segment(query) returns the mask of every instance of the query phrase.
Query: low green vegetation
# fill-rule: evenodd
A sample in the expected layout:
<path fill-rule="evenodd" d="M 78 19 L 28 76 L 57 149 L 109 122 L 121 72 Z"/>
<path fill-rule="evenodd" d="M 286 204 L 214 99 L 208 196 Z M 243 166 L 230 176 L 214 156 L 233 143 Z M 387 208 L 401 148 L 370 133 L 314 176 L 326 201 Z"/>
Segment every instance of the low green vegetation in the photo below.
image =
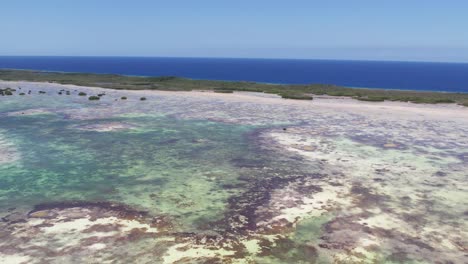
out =
<path fill-rule="evenodd" d="M 147 100 L 146 97 L 141 97 L 140 100 L 143 101 Z"/>
<path fill-rule="evenodd" d="M 123 96 L 122 98 L 121 96 L 121 100 L 127 100 L 127 97 Z"/>
<path fill-rule="evenodd" d="M 313 97 L 309 95 L 305 94 L 295 93 L 281 93 L 279 94 L 282 98 L 287 99 L 305 100 L 313 100 Z"/>
<path fill-rule="evenodd" d="M 81 96 L 86 96 L 87 94 L 83 92 L 79 92 L 78 95 Z"/>
<path fill-rule="evenodd" d="M 90 96 L 88 99 L 92 101 L 93 100 L 100 100 L 100 97 L 98 96 Z"/>
<path fill-rule="evenodd" d="M 235 91 L 231 90 L 214 90 L 214 92 L 219 93 L 232 93 Z"/>
<path fill-rule="evenodd" d="M 363 101 L 378 102 L 382 102 L 388 99 L 387 97 L 371 96 L 367 96 L 369 97 L 356 97 L 357 100 Z"/>
<path fill-rule="evenodd" d="M 13 70 L 0 70 L 0 80 L 13 81 L 19 80 L 41 82 L 51 82 L 63 84 L 72 84 L 80 86 L 85 86 L 100 87 L 112 89 L 145 90 L 165 90 L 176 91 L 209 90 L 222 93 L 230 93 L 235 91 L 261 92 L 266 93 L 277 94 L 283 98 L 296 99 L 311 100 L 313 96 L 341 96 L 352 97 L 364 101 L 377 102 L 386 101 L 398 101 L 420 103 L 455 103 L 466 106 L 468 103 L 468 93 L 453 93 L 375 89 L 353 88 L 324 84 L 292 85 L 280 85 L 249 82 L 237 82 L 206 80 L 198 80 L 182 78 L 172 76 L 154 77 L 143 77 L 108 74 L 66 73 L 35 71 Z M 86 96 L 82 91 L 79 95 Z"/>

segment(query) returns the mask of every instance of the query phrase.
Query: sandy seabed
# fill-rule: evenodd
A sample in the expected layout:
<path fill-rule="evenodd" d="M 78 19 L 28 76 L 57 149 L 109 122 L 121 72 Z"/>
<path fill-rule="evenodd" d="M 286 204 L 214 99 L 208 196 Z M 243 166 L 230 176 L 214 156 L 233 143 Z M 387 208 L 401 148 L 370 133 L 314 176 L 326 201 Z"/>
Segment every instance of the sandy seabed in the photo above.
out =
<path fill-rule="evenodd" d="M 242 136 L 260 157 L 271 157 L 271 162 L 250 161 L 248 157 L 232 159 L 233 171 L 240 171 L 240 176 L 231 182 L 221 184 L 224 172 L 212 173 L 189 182 L 192 193 L 177 189 L 164 204 L 154 208 L 150 200 L 167 198 L 146 184 L 135 189 L 118 188 L 108 201 L 53 201 L 28 205 L 28 200 L 16 207 L 14 196 L 5 188 L 3 202 L 13 205 L 0 214 L 3 221 L 0 225 L 0 263 L 163 263 L 467 263 L 468 250 L 468 108 L 455 105 L 430 105 L 395 102 L 362 102 L 346 98 L 319 96 L 312 101 L 286 100 L 269 94 L 236 92 L 232 94 L 220 94 L 211 92 L 123 91 L 55 84 L 19 82 L 0 82 L 0 87 L 10 87 L 33 92 L 24 96 L 0 97 L 0 118 L 10 118 L 20 126 L 27 120 L 52 117 L 69 122 L 63 126 L 85 136 L 98 131 L 97 138 L 121 132 L 119 140 L 147 135 L 156 129 L 140 119 L 167 117 L 184 122 L 199 120 L 213 124 L 224 124 L 234 127 L 248 127 Z M 0 179 L 7 179 L 6 171 L 27 161 L 28 151 L 22 147 L 11 126 L 0 124 Z M 198 197 L 195 192 L 206 187 L 232 189 L 216 212 L 216 220 L 193 218 L 180 219 L 196 210 L 203 215 L 217 206 L 196 207 L 207 197 Z M 216 148 L 215 138 L 202 134 L 191 141 L 191 147 Z M 135 170 L 127 173 L 137 181 L 157 176 L 138 171 L 142 163 L 134 162 Z M 80 90 L 90 95 L 106 92 L 99 102 L 93 102 L 77 95 Z M 168 208 L 185 207 L 178 216 Z M 185 181 L 183 176 L 178 180 L 170 178 L 176 186 Z M 57 95 L 58 90 L 70 91 L 72 95 Z M 158 136 L 179 132 L 167 129 Z M 177 141 L 164 140 L 169 147 Z M 146 194 L 143 199 L 134 193 Z"/>

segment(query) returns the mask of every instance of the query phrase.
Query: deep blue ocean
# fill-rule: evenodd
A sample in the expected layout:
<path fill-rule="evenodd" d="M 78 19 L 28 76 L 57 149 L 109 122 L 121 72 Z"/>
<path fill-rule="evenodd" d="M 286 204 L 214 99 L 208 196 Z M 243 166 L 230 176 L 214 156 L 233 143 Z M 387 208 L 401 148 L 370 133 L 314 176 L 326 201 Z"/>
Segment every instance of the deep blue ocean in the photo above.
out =
<path fill-rule="evenodd" d="M 173 58 L 151 57 L 9 57 L 0 56 L 0 68 L 28 69 L 72 72 L 105 73 L 145 76 L 175 76 L 199 79 L 204 79 L 238 81 L 249 81 L 284 84 L 305 84 L 314 83 L 333 84 L 352 87 L 439 91 L 468 92 L 468 63 L 397 62 L 381 61 L 355 61 L 321 60 L 267 59 L 237 59 L 215 58 Z"/>

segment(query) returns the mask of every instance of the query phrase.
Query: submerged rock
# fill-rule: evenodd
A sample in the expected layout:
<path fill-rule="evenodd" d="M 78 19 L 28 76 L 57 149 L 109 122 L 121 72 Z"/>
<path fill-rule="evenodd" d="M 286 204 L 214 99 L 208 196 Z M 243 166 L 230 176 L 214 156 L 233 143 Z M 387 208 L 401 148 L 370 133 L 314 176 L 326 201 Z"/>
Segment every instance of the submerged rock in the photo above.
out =
<path fill-rule="evenodd" d="M 42 210 L 40 211 L 30 212 L 29 215 L 30 218 L 53 218 L 57 216 L 57 213 L 54 212 L 50 210 Z"/>
<path fill-rule="evenodd" d="M 397 148 L 395 147 L 399 146 L 394 143 L 387 143 L 383 145 L 385 148 Z"/>

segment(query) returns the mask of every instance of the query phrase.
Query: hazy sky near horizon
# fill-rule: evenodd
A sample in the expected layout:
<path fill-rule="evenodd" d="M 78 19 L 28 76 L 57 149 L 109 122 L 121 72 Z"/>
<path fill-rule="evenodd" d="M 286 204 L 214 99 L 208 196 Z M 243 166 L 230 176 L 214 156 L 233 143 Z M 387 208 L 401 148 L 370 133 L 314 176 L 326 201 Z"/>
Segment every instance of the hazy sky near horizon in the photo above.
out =
<path fill-rule="evenodd" d="M 468 62 L 468 0 L 398 0 L 386 1 L 364 0 L 343 1 L 333 0 L 323 1 L 305 0 L 287 1 L 245 0 L 227 1 L 213 0 L 181 1 L 135 0 L 131 1 L 115 0 L 17 0 L 0 2 L 2 33 L 0 44 L 0 55 L 136 56 L 205 57 L 290 58 L 443 61 Z"/>

